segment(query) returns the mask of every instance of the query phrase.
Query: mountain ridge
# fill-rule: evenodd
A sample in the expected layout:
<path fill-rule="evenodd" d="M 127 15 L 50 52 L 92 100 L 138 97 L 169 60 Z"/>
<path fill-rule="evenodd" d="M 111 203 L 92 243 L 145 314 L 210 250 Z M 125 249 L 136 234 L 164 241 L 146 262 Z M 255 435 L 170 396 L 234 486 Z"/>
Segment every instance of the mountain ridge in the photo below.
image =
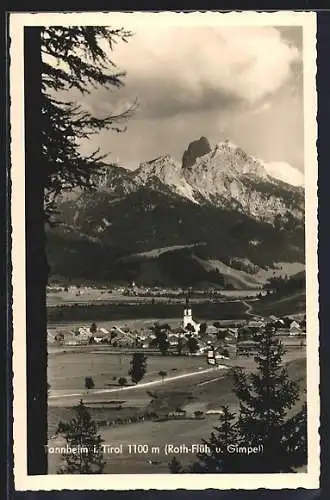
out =
<path fill-rule="evenodd" d="M 84 264 L 98 258 L 97 272 L 98 278 L 102 277 L 102 265 L 108 281 L 112 279 L 128 281 L 142 277 L 148 283 L 154 279 L 160 283 L 214 283 L 224 287 L 227 283 L 238 284 L 249 281 L 245 275 L 236 274 L 235 279 L 231 279 L 230 263 L 248 261 L 251 277 L 254 267 L 268 268 L 279 262 L 304 262 L 304 189 L 273 178 L 267 172 L 263 162 L 254 158 L 232 143 L 222 142 L 211 147 L 206 138 L 202 138 L 188 145 L 181 163 L 166 154 L 149 161 L 142 162 L 136 170 L 132 171 L 113 165 L 108 166 L 97 180 L 97 187 L 93 193 L 83 192 L 63 200 L 59 205 L 63 224 L 50 234 L 48 247 L 51 269 L 58 275 L 75 272 L 80 276 L 93 276 L 93 270 L 84 271 Z M 149 252 L 149 256 L 141 256 L 137 259 L 122 259 L 135 254 L 145 254 Z M 152 257 L 154 249 L 173 249 Z M 257 285 L 261 282 L 255 277 L 249 280 Z M 79 258 L 80 246 L 86 258 Z"/>
<path fill-rule="evenodd" d="M 124 172 L 121 166 L 120 171 L 121 182 L 114 186 L 114 180 L 118 178 L 119 171 L 115 171 L 116 167 L 106 169 L 99 184 L 100 188 L 109 188 L 121 194 L 128 193 L 147 185 L 151 189 L 168 189 L 174 193 L 197 204 L 211 204 L 224 208 L 238 210 L 255 218 L 273 223 L 276 216 L 285 217 L 288 211 L 298 220 L 302 220 L 304 213 L 304 189 L 300 186 L 295 186 L 274 177 L 270 172 L 274 173 L 273 163 L 268 169 L 266 163 L 248 154 L 241 148 L 229 142 L 219 142 L 212 149 L 206 138 L 202 138 L 190 144 L 184 153 L 181 164 L 166 154 L 149 161 L 141 163 L 136 170 Z"/>

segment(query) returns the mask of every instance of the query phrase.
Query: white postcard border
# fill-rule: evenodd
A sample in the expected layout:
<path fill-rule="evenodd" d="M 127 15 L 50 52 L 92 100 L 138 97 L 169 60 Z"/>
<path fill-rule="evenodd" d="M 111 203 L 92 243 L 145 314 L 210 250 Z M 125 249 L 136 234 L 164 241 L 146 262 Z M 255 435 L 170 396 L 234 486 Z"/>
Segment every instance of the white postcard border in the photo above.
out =
<path fill-rule="evenodd" d="M 13 401 L 14 477 L 16 490 L 128 490 L 145 489 L 172 490 L 180 488 L 190 490 L 217 489 L 267 489 L 298 488 L 317 489 L 319 485 L 320 460 L 319 455 L 319 349 L 317 230 L 317 152 L 316 148 L 317 132 L 316 112 L 317 106 L 316 83 L 316 12 L 292 12 L 258 13 L 249 11 L 221 13 L 214 12 L 198 13 L 151 12 L 119 13 L 11 13 L 10 18 L 10 95 L 11 99 L 10 120 L 11 124 L 12 236 L 13 330 L 13 377 L 14 397 Z M 308 337 L 307 346 L 308 455 L 308 469 L 306 473 L 288 474 L 175 474 L 145 474 L 63 475 L 27 476 L 27 446 L 26 346 L 25 341 L 26 330 L 25 279 L 25 225 L 24 110 L 24 67 L 23 26 L 54 25 L 102 25 L 121 24 L 131 30 L 148 22 L 183 26 L 201 25 L 206 26 L 218 25 L 225 26 L 303 26 L 304 105 L 306 232 L 306 304 Z"/>

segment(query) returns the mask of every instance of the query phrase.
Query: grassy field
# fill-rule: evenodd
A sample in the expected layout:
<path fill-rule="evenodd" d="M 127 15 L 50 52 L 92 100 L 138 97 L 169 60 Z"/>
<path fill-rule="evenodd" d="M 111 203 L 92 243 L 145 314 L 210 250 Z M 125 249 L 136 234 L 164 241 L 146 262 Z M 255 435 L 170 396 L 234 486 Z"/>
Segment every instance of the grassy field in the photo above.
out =
<path fill-rule="evenodd" d="M 161 320 L 169 318 L 182 318 L 184 303 L 152 303 L 150 299 L 148 303 L 137 303 L 133 304 L 129 303 L 95 304 L 79 304 L 65 305 L 53 307 L 48 307 L 48 322 L 99 321 L 139 319 L 144 319 L 156 317 Z M 240 300 L 211 302 L 209 299 L 207 303 L 195 303 L 193 308 L 195 317 L 201 320 L 212 319 L 212 321 L 226 319 L 241 319 L 246 318 L 245 312 L 247 308 Z"/>
<path fill-rule="evenodd" d="M 149 421 L 141 423 L 135 423 L 108 428 L 104 427 L 99 430 L 106 444 L 117 446 L 122 445 L 123 452 L 117 455 L 109 454 L 105 456 L 107 464 L 104 473 L 168 473 L 168 463 L 171 457 L 165 454 L 165 444 L 171 444 L 178 446 L 184 444 L 190 447 L 209 435 L 218 420 L 217 415 L 208 415 L 202 420 L 173 420 L 162 422 L 155 422 Z M 211 377 L 209 380 L 196 383 L 187 378 L 180 388 L 180 393 L 177 400 L 193 399 L 181 405 L 189 411 L 196 409 L 205 410 L 210 407 L 218 408 L 223 404 L 227 404 L 233 409 L 237 409 L 238 403 L 232 391 L 232 382 L 230 373 Z M 289 364 L 290 373 L 300 384 L 303 391 L 305 373 L 304 360 L 298 359 Z M 67 408 L 50 408 L 50 421 L 60 418 L 69 419 L 72 411 Z M 147 454 L 129 454 L 128 444 L 147 444 L 149 448 Z M 104 408 L 95 408 L 89 407 L 94 418 L 105 419 L 111 417 L 111 410 Z M 179 456 L 181 462 L 186 466 L 195 459 L 195 453 L 190 452 Z M 49 458 L 50 472 L 54 472 L 61 458 L 57 455 L 51 455 Z M 158 391 L 158 397 L 164 401 L 169 393 Z M 158 409 L 154 402 L 149 402 L 148 408 Z M 61 444 L 61 441 L 55 440 L 51 444 Z M 173 398 L 173 387 L 171 393 Z"/>
<path fill-rule="evenodd" d="M 301 291 L 287 295 L 277 294 L 273 296 L 265 297 L 262 300 L 253 302 L 252 305 L 252 311 L 258 314 L 266 316 L 273 314 L 281 317 L 289 315 L 293 315 L 299 313 L 306 314 L 306 293 Z"/>
<path fill-rule="evenodd" d="M 120 364 L 118 356 L 105 354 L 91 355 L 85 352 L 80 354 L 74 353 L 61 353 L 49 357 L 54 387 L 67 388 L 54 391 L 57 397 L 49 401 L 49 435 L 53 434 L 60 419 L 69 420 L 73 415 L 72 406 L 83 398 L 95 420 L 111 420 L 117 417 L 123 418 L 152 411 L 160 416 L 179 407 L 186 410 L 188 416 L 192 417 L 195 410 L 206 411 L 210 409 L 218 409 L 226 403 L 233 410 L 238 410 L 238 401 L 233 392 L 233 383 L 231 367 L 240 365 L 249 372 L 255 370 L 255 361 L 251 358 L 240 358 L 226 362 L 228 369 L 216 369 L 205 372 L 205 366 L 201 358 L 181 358 L 156 356 L 149 360 L 149 377 L 153 379 L 152 371 L 166 369 L 173 378 L 171 370 L 176 362 L 179 372 L 195 370 L 195 375 L 173 380 L 160 380 L 150 389 L 139 385 L 125 390 L 118 389 L 108 393 L 99 393 L 91 391 L 87 394 L 83 389 L 83 373 L 80 365 L 87 371 L 95 374 L 96 386 L 102 387 L 113 372 L 125 373 L 129 359 L 124 357 Z M 218 418 L 216 415 L 207 415 L 205 419 L 200 420 L 192 419 L 157 422 L 148 421 L 100 428 L 101 435 L 107 444 L 116 445 L 123 444 L 123 453 L 118 455 L 106 455 L 107 463 L 105 473 L 167 473 L 170 457 L 165 454 L 165 444 L 172 443 L 177 446 L 181 444 L 191 445 L 200 442 L 202 438 L 209 435 Z M 285 357 L 290 377 L 298 382 L 300 387 L 301 401 L 290 413 L 296 412 L 305 398 L 306 376 L 306 362 L 304 349 L 296 347 L 288 350 Z M 147 444 L 150 450 L 145 454 L 131 455 L 128 451 L 128 444 Z M 54 473 L 60 459 L 58 455 L 49 456 L 50 472 Z M 189 464 L 194 458 L 194 453 L 179 455 L 183 464 Z M 75 395 L 70 396 L 70 387 L 77 389 L 77 379 L 81 389 L 72 391 Z M 73 363 L 77 372 L 70 382 Z M 152 450 L 152 446 L 160 448 L 156 455 Z M 61 443 L 56 439 L 49 442 L 53 445 Z M 69 397 L 61 397 L 61 392 L 69 394 Z M 75 355 L 80 362 L 76 365 L 74 359 Z"/>
<path fill-rule="evenodd" d="M 48 359 L 48 382 L 51 387 L 51 391 L 72 389 L 73 390 L 84 390 L 84 377 L 89 376 L 93 377 L 96 389 L 111 387 L 118 387 L 118 382 L 112 378 L 126 377 L 129 383 L 131 382 L 129 378 L 128 373 L 132 356 L 127 354 L 113 353 L 110 349 L 91 346 L 85 348 L 67 349 L 59 350 L 49 354 Z M 147 382 L 156 378 L 159 371 L 163 370 L 167 372 L 169 376 L 199 369 L 200 368 L 207 368 L 205 357 L 183 356 L 180 357 L 174 356 L 150 355 L 147 360 L 147 373 L 143 381 Z"/>

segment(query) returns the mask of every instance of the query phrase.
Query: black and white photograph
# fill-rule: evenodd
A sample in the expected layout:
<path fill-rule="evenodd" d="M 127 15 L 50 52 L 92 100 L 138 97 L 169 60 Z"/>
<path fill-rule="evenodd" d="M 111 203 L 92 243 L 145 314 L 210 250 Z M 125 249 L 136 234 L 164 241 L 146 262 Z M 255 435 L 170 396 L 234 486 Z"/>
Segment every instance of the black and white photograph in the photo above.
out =
<path fill-rule="evenodd" d="M 316 16 L 312 12 L 240 13 L 110 13 L 96 14 L 11 14 L 11 60 L 14 372 L 14 449 L 17 489 L 108 489 L 149 489 L 204 488 L 318 487 L 319 463 L 317 215 L 316 90 Z M 38 366 L 43 348 L 45 397 L 43 470 L 28 473 L 33 405 L 42 408 L 28 377 Z M 25 242 L 41 231 L 44 258 L 36 261 L 37 243 L 25 251 Z M 37 186 L 42 187 L 41 226 L 30 210 L 37 199 Z M 43 290 L 44 307 L 31 299 L 34 287 Z M 34 147 L 33 132 L 41 139 L 39 151 Z M 38 332 L 28 314 L 38 314 Z"/>

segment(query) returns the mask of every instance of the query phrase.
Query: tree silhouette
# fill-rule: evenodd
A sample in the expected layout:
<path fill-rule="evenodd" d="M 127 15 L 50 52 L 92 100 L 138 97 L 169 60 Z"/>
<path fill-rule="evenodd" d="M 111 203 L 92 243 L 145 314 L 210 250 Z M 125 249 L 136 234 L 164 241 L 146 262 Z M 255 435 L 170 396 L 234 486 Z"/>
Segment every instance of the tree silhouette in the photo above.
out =
<path fill-rule="evenodd" d="M 91 326 L 90 327 L 90 333 L 95 334 L 97 331 L 97 327 L 96 323 L 93 322 Z"/>
<path fill-rule="evenodd" d="M 194 411 L 194 416 L 197 418 L 201 418 L 203 415 L 203 411 L 199 410 L 195 410 L 197 411 Z"/>
<path fill-rule="evenodd" d="M 204 322 L 200 324 L 199 330 L 199 334 L 200 336 L 204 336 L 206 333 L 207 327 L 207 323 Z"/>
<path fill-rule="evenodd" d="M 127 41 L 131 34 L 120 28 L 80 26 L 27 27 L 24 31 L 24 79 L 26 166 L 26 217 L 27 223 L 26 246 L 34 249 L 27 254 L 26 282 L 29 306 L 28 330 L 33 332 L 33 339 L 27 341 L 27 351 L 34 354 L 28 356 L 28 370 L 31 375 L 28 398 L 28 441 L 33 443 L 28 455 L 28 471 L 32 474 L 47 474 L 47 460 L 43 445 L 47 440 L 46 414 L 47 410 L 46 359 L 47 345 L 44 339 L 47 325 L 47 320 L 45 308 L 47 283 L 49 270 L 46 254 L 45 220 L 51 223 L 56 222 L 56 203 L 60 194 L 74 188 L 93 189 L 97 175 L 103 169 L 105 157 L 96 150 L 86 155 L 81 147 L 82 143 L 101 130 L 124 131 L 126 119 L 133 113 L 134 106 L 105 115 L 93 115 L 82 103 L 81 95 L 90 93 L 94 88 L 120 89 L 123 85 L 125 75 L 117 70 L 111 59 L 111 52 L 117 42 Z M 35 426 L 39 429 L 38 439 L 34 435 Z"/>
<path fill-rule="evenodd" d="M 290 467 L 296 468 L 306 464 L 308 451 L 307 448 L 307 404 L 304 403 L 300 411 L 288 420 L 285 425 L 285 443 L 287 450 L 287 454 L 289 457 Z"/>
<path fill-rule="evenodd" d="M 124 122 L 132 113 L 134 106 L 121 112 L 100 117 L 93 114 L 84 106 L 79 104 L 79 95 L 89 94 L 91 90 L 100 87 L 107 89 L 122 88 L 125 73 L 118 72 L 109 55 L 118 41 L 127 42 L 132 33 L 120 28 L 118 29 L 100 26 L 51 26 L 40 28 L 40 44 L 42 56 L 42 81 L 41 106 L 42 154 L 41 161 L 45 174 L 45 209 L 48 216 L 53 213 L 58 195 L 63 192 L 78 187 L 85 189 L 92 189 L 96 181 L 93 175 L 99 173 L 104 165 L 105 155 L 100 155 L 97 150 L 89 154 L 83 154 L 80 146 L 82 141 L 103 130 L 125 131 Z"/>
<path fill-rule="evenodd" d="M 177 352 L 178 356 L 181 356 L 183 348 L 183 340 L 181 334 L 179 334 L 178 339 L 177 348 Z"/>
<path fill-rule="evenodd" d="M 155 343 L 158 347 L 162 355 L 166 355 L 170 345 L 168 340 L 168 336 L 167 331 L 169 329 L 168 325 L 160 325 L 159 323 L 155 323 L 155 324 L 152 328 L 152 330 L 155 336 Z"/>
<path fill-rule="evenodd" d="M 307 409 L 305 403 L 297 413 L 289 417 L 288 413 L 297 402 L 299 392 L 297 383 L 289 379 L 287 370 L 283 363 L 284 350 L 282 344 L 274 334 L 273 328 L 268 325 L 260 333 L 259 342 L 255 359 L 257 366 L 256 371 L 247 375 L 243 369 L 235 369 L 233 373 L 234 379 L 234 392 L 240 403 L 238 415 L 231 413 L 227 407 L 223 407 L 223 413 L 220 418 L 220 424 L 211 435 L 209 439 L 202 441 L 210 447 L 211 452 L 197 455 L 198 461 L 192 465 L 191 470 L 195 472 L 267 473 L 284 472 L 294 472 L 296 468 L 305 465 L 307 461 Z M 227 452 L 226 445 L 227 443 L 245 446 L 260 447 L 261 452 L 248 455 Z"/>
<path fill-rule="evenodd" d="M 183 469 L 180 463 L 175 456 L 174 456 L 170 462 L 169 462 L 168 466 L 171 473 L 182 473 L 183 471 Z"/>
<path fill-rule="evenodd" d="M 189 337 L 187 341 L 187 346 L 190 353 L 194 353 L 198 351 L 199 347 L 199 345 L 197 339 L 194 337 Z"/>
<path fill-rule="evenodd" d="M 118 380 L 118 384 L 122 387 L 124 387 L 127 383 L 127 381 L 125 377 L 120 377 Z"/>
<path fill-rule="evenodd" d="M 88 390 L 93 389 L 95 386 L 94 382 L 92 377 L 85 377 L 85 388 Z"/>
<path fill-rule="evenodd" d="M 190 323 L 189 322 L 186 326 L 186 330 L 191 333 L 195 333 L 195 327 Z"/>
<path fill-rule="evenodd" d="M 159 371 L 158 375 L 162 378 L 162 382 L 163 382 L 165 377 L 167 376 L 167 372 L 162 370 L 160 371 Z"/>
<path fill-rule="evenodd" d="M 299 396 L 299 389 L 297 383 L 289 379 L 287 369 L 283 366 L 282 359 L 285 351 L 282 344 L 275 336 L 272 328 L 268 325 L 260 334 L 258 348 L 255 358 L 257 365 L 257 372 L 248 376 L 242 369 L 237 369 L 234 375 L 234 390 L 240 401 L 239 427 L 242 438 L 245 442 L 263 445 L 264 451 L 262 457 L 255 454 L 247 464 L 252 471 L 265 472 L 291 472 L 291 458 L 286 445 L 288 426 L 286 417 L 287 413 L 297 401 Z"/>
<path fill-rule="evenodd" d="M 59 474 L 99 474 L 103 472 L 105 463 L 103 458 L 102 447 L 103 440 L 98 433 L 96 424 L 92 419 L 90 414 L 82 400 L 81 400 L 78 406 L 74 407 L 75 415 L 69 422 L 64 422 L 60 421 L 56 433 L 63 435 L 69 450 L 74 448 L 80 452 L 65 453 L 63 456 L 63 462 L 58 471 Z"/>
<path fill-rule="evenodd" d="M 143 353 L 134 353 L 132 357 L 132 359 L 130 363 L 131 365 L 130 369 L 128 373 L 131 378 L 132 382 L 136 384 L 141 380 L 142 380 L 147 370 L 146 366 L 147 358 Z"/>
<path fill-rule="evenodd" d="M 219 418 L 219 425 L 215 427 L 209 439 L 201 441 L 208 447 L 208 451 L 198 454 L 197 457 L 198 461 L 191 466 L 191 472 L 195 472 L 220 473 L 218 472 L 228 473 L 239 470 L 239 458 L 236 454 L 230 453 L 228 446 L 234 444 L 238 444 L 239 440 L 237 429 L 235 422 L 235 414 L 230 411 L 228 406 L 222 406 L 223 412 Z"/>

